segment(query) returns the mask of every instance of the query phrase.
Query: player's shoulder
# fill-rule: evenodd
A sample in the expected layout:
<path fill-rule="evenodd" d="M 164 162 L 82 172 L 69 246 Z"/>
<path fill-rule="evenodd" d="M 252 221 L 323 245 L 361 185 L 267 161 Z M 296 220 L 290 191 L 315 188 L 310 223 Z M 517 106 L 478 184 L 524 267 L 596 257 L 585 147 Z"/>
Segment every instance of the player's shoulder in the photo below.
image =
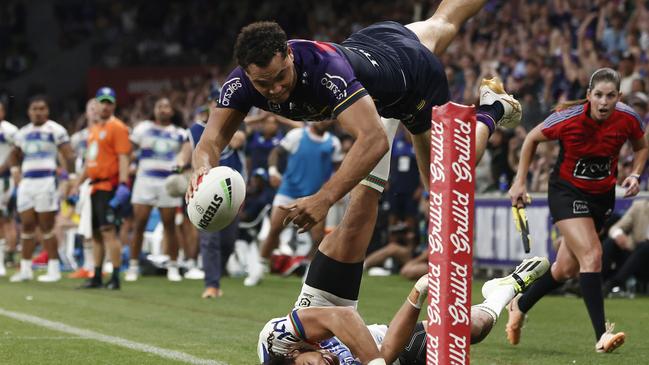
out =
<path fill-rule="evenodd" d="M 5 120 L 4 120 L 0 122 L 0 131 L 5 135 L 14 135 L 18 132 L 19 128 L 13 124 Z"/>
<path fill-rule="evenodd" d="M 584 112 L 585 104 L 578 104 L 562 109 L 558 110 L 554 112 L 544 120 L 543 125 L 543 129 L 549 128 L 568 122 L 578 119 Z"/>
<path fill-rule="evenodd" d="M 142 132 L 152 128 L 156 126 L 155 125 L 151 120 L 143 120 L 134 125 L 134 133 Z"/>
<path fill-rule="evenodd" d="M 644 131 L 645 125 L 643 118 L 630 106 L 622 102 L 617 102 L 615 108 L 616 112 L 622 117 L 628 119 L 633 122 L 637 122 Z"/>
<path fill-rule="evenodd" d="M 50 130 L 55 133 L 63 133 L 67 134 L 67 130 L 64 126 L 53 120 L 49 120 L 43 124 L 44 128 Z"/>
<path fill-rule="evenodd" d="M 291 129 L 281 138 L 284 139 L 292 139 L 301 138 L 307 128 L 305 125 L 304 127 Z"/>

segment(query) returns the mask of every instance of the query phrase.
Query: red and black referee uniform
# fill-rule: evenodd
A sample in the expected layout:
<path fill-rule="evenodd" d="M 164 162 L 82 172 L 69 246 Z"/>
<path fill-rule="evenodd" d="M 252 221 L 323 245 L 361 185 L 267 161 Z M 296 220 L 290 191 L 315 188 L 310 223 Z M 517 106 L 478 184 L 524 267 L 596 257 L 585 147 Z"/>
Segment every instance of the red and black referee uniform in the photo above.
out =
<path fill-rule="evenodd" d="M 636 140 L 644 137 L 644 124 L 641 117 L 628 105 L 618 102 L 612 114 L 604 122 L 597 122 L 589 116 L 589 103 L 576 105 L 550 115 L 544 122 L 541 130 L 547 139 L 560 141 L 560 153 L 549 182 L 548 196 L 550 212 L 555 222 L 565 219 L 581 217 L 592 217 L 598 233 L 612 212 L 615 204 L 615 188 L 617 177 L 618 156 L 621 148 L 627 140 Z"/>

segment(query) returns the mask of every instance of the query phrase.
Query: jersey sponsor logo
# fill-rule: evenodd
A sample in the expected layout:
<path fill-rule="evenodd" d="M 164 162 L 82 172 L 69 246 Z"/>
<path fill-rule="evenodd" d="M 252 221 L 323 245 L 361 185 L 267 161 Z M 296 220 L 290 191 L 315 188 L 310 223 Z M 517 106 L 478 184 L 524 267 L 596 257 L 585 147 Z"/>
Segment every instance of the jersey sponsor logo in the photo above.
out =
<path fill-rule="evenodd" d="M 326 73 L 325 72 L 325 76 L 320 80 L 321 85 L 322 85 L 327 89 L 332 92 L 336 100 L 341 100 L 347 96 L 346 90 L 348 85 L 345 80 L 341 76 L 333 75 Z"/>
<path fill-rule="evenodd" d="M 237 90 L 243 86 L 240 78 L 237 77 L 227 81 L 223 86 L 220 96 L 219 104 L 226 107 L 230 105 L 230 100 L 232 96 Z"/>
<path fill-rule="evenodd" d="M 575 165 L 573 172 L 574 177 L 587 180 L 602 180 L 610 176 L 611 171 L 612 159 L 611 157 L 606 157 L 596 156 L 594 157 L 586 157 L 578 160 Z"/>
<path fill-rule="evenodd" d="M 198 224 L 201 229 L 206 229 L 209 224 L 212 220 L 218 211 L 224 199 L 217 194 L 215 194 L 212 200 L 206 209 L 204 209 L 197 204 L 196 207 L 198 212 L 202 215 L 201 219 Z"/>
<path fill-rule="evenodd" d="M 585 201 L 580 200 L 576 200 L 574 201 L 573 202 L 573 214 L 586 214 L 590 213 L 589 207 L 587 202 Z"/>

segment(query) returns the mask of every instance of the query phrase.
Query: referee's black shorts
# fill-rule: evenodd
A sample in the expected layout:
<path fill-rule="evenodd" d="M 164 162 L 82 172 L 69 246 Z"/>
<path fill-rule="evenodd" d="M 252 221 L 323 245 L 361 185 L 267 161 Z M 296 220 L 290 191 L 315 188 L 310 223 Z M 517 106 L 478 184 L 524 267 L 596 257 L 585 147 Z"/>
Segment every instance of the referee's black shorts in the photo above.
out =
<path fill-rule="evenodd" d="M 97 230 L 102 227 L 111 226 L 116 226 L 118 223 L 118 218 L 116 212 L 109 204 L 110 200 L 113 198 L 115 191 L 106 191 L 98 190 L 91 195 L 92 223 L 93 230 Z"/>
<path fill-rule="evenodd" d="M 549 208 L 554 223 L 565 219 L 585 217 L 591 217 L 598 232 L 603 228 L 607 220 L 611 215 L 613 211 L 615 203 L 615 189 L 613 188 L 608 192 L 601 194 L 592 194 L 582 191 L 566 181 L 558 178 L 551 180 L 549 184 L 548 197 Z"/>

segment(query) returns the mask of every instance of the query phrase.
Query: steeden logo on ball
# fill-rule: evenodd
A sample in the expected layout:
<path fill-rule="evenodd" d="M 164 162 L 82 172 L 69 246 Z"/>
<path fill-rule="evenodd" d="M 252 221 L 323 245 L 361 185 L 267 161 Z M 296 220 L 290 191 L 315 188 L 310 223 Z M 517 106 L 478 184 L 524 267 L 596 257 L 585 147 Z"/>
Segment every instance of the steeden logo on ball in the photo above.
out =
<path fill-rule="evenodd" d="M 206 229 L 218 211 L 224 199 L 217 194 L 215 194 L 209 205 L 203 213 L 203 209 L 197 202 L 196 207 L 197 211 L 203 215 L 201 219 L 198 224 L 201 229 Z M 227 193 L 226 198 L 229 209 L 232 207 L 232 186 L 230 177 L 220 182 L 222 189 Z"/>

